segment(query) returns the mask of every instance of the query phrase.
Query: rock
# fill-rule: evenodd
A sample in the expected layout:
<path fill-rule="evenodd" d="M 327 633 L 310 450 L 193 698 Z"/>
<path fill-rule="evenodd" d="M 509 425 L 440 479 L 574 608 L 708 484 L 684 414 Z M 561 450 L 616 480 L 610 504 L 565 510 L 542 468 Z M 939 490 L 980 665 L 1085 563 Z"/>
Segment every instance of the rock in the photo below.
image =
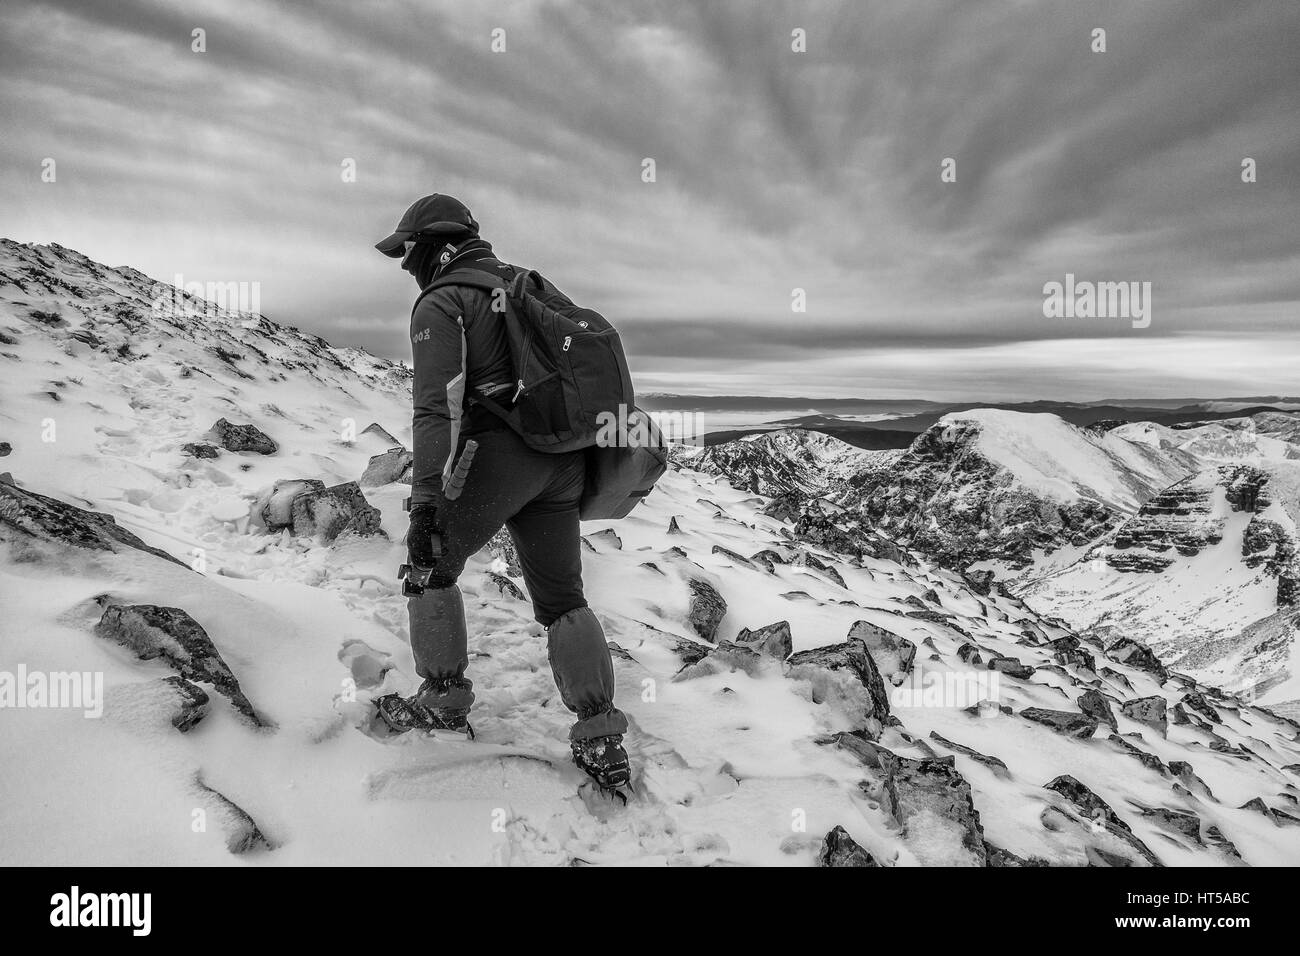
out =
<path fill-rule="evenodd" d="M 526 599 L 522 590 L 507 577 L 489 570 L 486 574 L 492 586 L 496 588 L 501 596 L 523 601 Z"/>
<path fill-rule="evenodd" d="M 1092 737 L 1098 726 L 1098 720 L 1081 713 L 1061 711 L 1032 707 L 1020 711 L 1018 716 L 1047 726 L 1058 733 L 1086 741 Z"/>
<path fill-rule="evenodd" d="M 719 545 L 714 545 L 711 550 L 711 553 L 720 555 L 738 565 L 745 567 L 752 567 L 753 565 L 749 559 L 731 550 Z"/>
<path fill-rule="evenodd" d="M 1279 810 L 1269 807 L 1261 798 L 1256 797 L 1241 805 L 1238 809 L 1251 811 L 1262 815 L 1277 826 L 1295 826 L 1300 825 L 1300 818 Z"/>
<path fill-rule="evenodd" d="M 869 718 L 884 720 L 889 714 L 889 699 L 884 682 L 863 640 L 859 638 L 839 644 L 798 652 L 788 657 L 786 676 L 792 679 L 810 681 L 813 703 L 827 703 L 843 708 L 854 727 L 862 727 Z"/>
<path fill-rule="evenodd" d="M 759 652 L 783 661 L 793 653 L 791 628 L 787 621 L 781 621 L 753 630 L 742 628 L 735 639 L 735 643 L 751 647 Z"/>
<path fill-rule="evenodd" d="M 1089 689 L 1077 699 L 1076 704 L 1084 714 L 1094 718 L 1100 723 L 1109 727 L 1112 732 L 1118 732 L 1117 722 L 1107 697 L 1095 689 Z"/>
<path fill-rule="evenodd" d="M 621 539 L 615 531 L 611 527 L 588 535 L 584 536 L 592 545 L 601 544 L 613 550 L 622 550 L 623 545 Z"/>
<path fill-rule="evenodd" d="M 1110 841 L 1094 839 L 1090 849 L 1102 856 L 1109 865 L 1127 865 L 1120 856 L 1117 860 L 1116 850 L 1122 851 L 1126 847 L 1136 852 L 1141 860 L 1151 866 L 1162 866 L 1161 862 L 1140 839 L 1133 834 L 1130 827 L 1116 815 L 1110 806 L 1086 786 L 1071 775 L 1061 775 L 1046 784 L 1044 788 L 1062 796 L 1074 806 L 1088 822 L 1094 838 L 1109 836 L 1119 843 L 1120 847 L 1099 845 Z"/>
<path fill-rule="evenodd" d="M 1179 809 L 1160 807 L 1156 808 L 1144 808 L 1141 815 L 1163 828 L 1179 834 L 1191 840 L 1199 846 L 1204 845 L 1201 835 L 1201 819 L 1194 813 Z"/>
<path fill-rule="evenodd" d="M 325 542 L 333 541 L 346 531 L 363 536 L 380 533 L 381 513 L 368 503 L 356 482 L 348 482 L 300 494 L 292 500 L 292 533 L 299 537 L 315 537 Z"/>
<path fill-rule="evenodd" d="M 95 634 L 129 648 L 142 660 L 162 659 L 188 681 L 209 684 L 229 700 L 238 712 L 257 727 L 270 726 L 256 712 L 205 630 L 183 609 L 151 605 L 108 605 L 95 628 Z"/>
<path fill-rule="evenodd" d="M 221 417 L 214 425 L 211 430 L 221 446 L 232 452 L 249 451 L 263 455 L 269 455 L 278 451 L 278 445 L 270 438 L 251 424 L 236 425 Z"/>
<path fill-rule="evenodd" d="M 1130 638 L 1120 638 L 1105 649 L 1106 656 L 1130 667 L 1145 671 L 1155 676 L 1159 683 L 1164 683 L 1168 678 L 1168 671 L 1148 646 Z"/>
<path fill-rule="evenodd" d="M 870 853 L 857 844 L 842 826 L 837 825 L 825 835 L 816 863 L 820 867 L 876 867 L 880 866 Z"/>
<path fill-rule="evenodd" d="M 678 535 L 683 533 L 677 521 L 677 516 L 672 516 L 666 533 L 670 535 Z"/>
<path fill-rule="evenodd" d="M 250 516 L 254 522 L 269 532 L 278 531 L 293 526 L 293 502 L 303 494 L 324 489 L 324 483 L 316 479 L 283 479 L 275 481 L 270 491 L 263 491 L 252 507 Z"/>
<path fill-rule="evenodd" d="M 769 657 L 760 653 L 751 646 L 723 641 L 710 650 L 701 658 L 693 663 L 686 664 L 671 678 L 675 683 L 740 670 L 752 676 L 759 673 L 765 660 L 770 661 Z"/>
<path fill-rule="evenodd" d="M 692 578 L 687 581 L 691 594 L 687 615 L 687 622 L 704 640 L 711 641 L 715 639 L 718 627 L 727 612 L 727 603 L 713 586 L 707 582 L 697 578 Z"/>
<path fill-rule="evenodd" d="M 972 643 L 968 641 L 961 644 L 957 651 L 958 658 L 972 667 L 978 667 L 983 665 L 983 660 L 977 647 Z"/>
<path fill-rule="evenodd" d="M 359 485 L 364 488 L 378 487 L 397 482 L 410 484 L 413 464 L 413 455 L 399 444 L 380 454 L 371 457 L 365 470 L 359 481 Z"/>
<path fill-rule="evenodd" d="M 172 725 L 182 733 L 186 733 L 196 725 L 206 716 L 210 699 L 207 693 L 194 684 L 182 677 L 170 676 L 162 679 L 163 683 L 172 691 L 176 702 L 176 708 L 169 718 Z"/>
<path fill-rule="evenodd" d="M 208 805 L 207 808 L 226 834 L 228 851 L 237 855 L 260 849 L 275 849 L 252 817 L 240 807 L 218 791 L 206 785 L 200 775 L 195 776 L 195 788 Z"/>
<path fill-rule="evenodd" d="M 870 655 L 884 677 L 897 685 L 905 675 L 912 673 L 917 648 L 915 643 L 871 622 L 860 620 L 851 625 L 848 634 L 848 640 L 862 640 Z"/>
<path fill-rule="evenodd" d="M 10 455 L 12 451 L 12 446 L 10 442 L 4 441 L 0 441 L 0 457 L 6 457 Z"/>
<path fill-rule="evenodd" d="M 983 754 L 971 748 L 954 742 L 945 738 L 934 731 L 930 731 L 929 737 L 948 749 L 953 750 L 989 767 L 998 778 L 1009 779 L 1011 775 L 1008 767 L 1001 759 Z"/>
<path fill-rule="evenodd" d="M 1168 765 L 1169 772 L 1179 780 L 1191 793 L 1214 800 L 1216 799 L 1210 789 L 1198 775 L 1196 775 L 1190 763 L 1183 761 L 1171 761 Z"/>
<path fill-rule="evenodd" d="M 1065 665 L 1071 665 L 1092 672 L 1096 672 L 1096 665 L 1094 655 L 1083 649 L 1078 638 L 1072 635 L 1067 636 L 1046 642 L 1042 646 L 1051 652 L 1056 662 Z"/>
<path fill-rule="evenodd" d="M 995 578 L 994 572 L 990 570 L 966 570 L 961 576 L 973 592 L 981 596 L 988 596 L 992 589 Z"/>
<path fill-rule="evenodd" d="M 0 482 L 0 541 L 37 540 L 94 551 L 121 553 L 124 547 L 150 554 L 189 569 L 189 565 L 159 549 L 149 546 L 133 534 L 118 526 L 112 516 L 81 509 L 56 499 L 17 488 L 11 480 Z"/>
<path fill-rule="evenodd" d="M 217 446 L 207 443 L 188 443 L 182 446 L 182 451 L 193 458 L 200 459 L 215 459 L 219 457 L 220 451 Z"/>
<path fill-rule="evenodd" d="M 1129 718 L 1147 725 L 1159 731 L 1162 736 L 1167 736 L 1167 701 L 1163 696 L 1155 695 L 1125 702 L 1121 704 L 1121 712 Z"/>
<path fill-rule="evenodd" d="M 610 652 L 611 657 L 635 663 L 635 658 L 625 649 L 620 645 L 612 641 L 608 641 L 607 646 Z"/>
<path fill-rule="evenodd" d="M 1027 679 L 1033 675 L 1036 669 L 1012 657 L 1002 656 L 995 656 L 988 662 L 987 669 L 1000 672 L 1019 679 Z"/>
<path fill-rule="evenodd" d="M 1203 694 L 1192 692 L 1184 695 L 1179 703 L 1184 707 L 1197 713 L 1213 724 L 1218 724 L 1222 722 L 1219 713 L 1212 703 L 1203 695 Z"/>
<path fill-rule="evenodd" d="M 1039 857 L 1022 858 L 1011 852 L 993 845 L 986 841 L 985 845 L 987 856 L 987 867 L 994 868 L 1045 867 L 1050 866 L 1050 862 Z"/>
<path fill-rule="evenodd" d="M 1167 771 L 1163 762 L 1156 756 L 1139 748 L 1130 741 L 1112 732 L 1108 737 L 1109 741 L 1127 754 L 1135 757 L 1149 769 L 1163 776 L 1167 775 Z"/>
<path fill-rule="evenodd" d="M 881 806 L 902 826 L 904 839 L 913 839 L 912 848 L 923 865 L 987 865 L 987 855 L 979 814 L 974 807 L 970 785 L 956 769 L 953 757 L 918 759 L 900 757 L 891 751 L 856 734 L 838 733 L 829 739 L 883 776 L 880 791 Z"/>

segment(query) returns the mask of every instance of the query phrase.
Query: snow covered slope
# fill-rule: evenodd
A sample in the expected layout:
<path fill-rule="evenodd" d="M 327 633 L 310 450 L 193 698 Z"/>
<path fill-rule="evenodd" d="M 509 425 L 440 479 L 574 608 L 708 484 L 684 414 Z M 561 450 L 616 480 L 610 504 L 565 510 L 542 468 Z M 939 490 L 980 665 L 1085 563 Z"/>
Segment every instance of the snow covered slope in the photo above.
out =
<path fill-rule="evenodd" d="M 585 583 L 614 647 L 619 703 L 629 714 L 637 796 L 624 809 L 589 798 L 567 759 L 567 724 L 509 549 L 493 547 L 472 559 L 464 578 L 477 700 L 474 743 L 379 735 L 370 716 L 374 696 L 416 687 L 395 568 L 403 556 L 400 463 L 362 489 L 385 535 L 357 525 L 335 536 L 262 528 L 278 509 L 262 493 L 286 478 L 339 485 L 379 471 L 370 460 L 408 437 L 409 384 L 403 368 L 248 316 L 180 316 L 148 307 L 149 281 L 130 270 L 108 270 L 65 249 L 5 245 L 0 269 L 0 441 L 10 444 L 0 498 L 0 861 L 12 863 L 392 864 L 491 863 L 807 864 L 869 860 L 878 865 L 1293 864 L 1300 861 L 1298 725 L 1162 669 L 1140 644 L 1075 637 L 1067 625 L 836 518 L 810 511 L 789 522 L 763 513 L 768 501 L 689 468 L 675 469 L 629 519 L 586 527 Z M 103 717 L 87 718 L 77 707 L 15 706 L 18 674 L 102 673 Z M 210 429 L 217 418 L 258 427 L 276 446 L 238 452 Z"/>

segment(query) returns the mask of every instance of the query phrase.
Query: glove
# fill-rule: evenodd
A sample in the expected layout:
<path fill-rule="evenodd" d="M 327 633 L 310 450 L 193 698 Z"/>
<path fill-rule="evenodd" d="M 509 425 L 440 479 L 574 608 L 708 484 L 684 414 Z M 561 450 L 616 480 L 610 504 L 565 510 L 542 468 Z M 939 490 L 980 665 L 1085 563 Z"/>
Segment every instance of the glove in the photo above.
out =
<path fill-rule="evenodd" d="M 431 568 L 444 552 L 441 540 L 442 531 L 437 522 L 438 506 L 431 504 L 418 504 L 413 506 L 410 512 L 408 532 L 407 536 L 408 560 L 411 565 L 423 568 Z"/>

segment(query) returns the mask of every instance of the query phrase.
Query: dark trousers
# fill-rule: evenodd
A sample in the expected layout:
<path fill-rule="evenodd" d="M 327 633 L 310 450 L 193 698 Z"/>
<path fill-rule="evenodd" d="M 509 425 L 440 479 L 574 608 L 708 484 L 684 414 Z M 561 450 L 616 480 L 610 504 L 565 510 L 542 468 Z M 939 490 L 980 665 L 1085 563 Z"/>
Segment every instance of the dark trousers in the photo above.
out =
<path fill-rule="evenodd" d="M 473 686 L 463 677 L 468 664 L 467 634 L 456 583 L 468 558 L 483 548 L 496 532 L 505 525 L 514 543 L 536 620 L 548 629 L 548 654 L 563 702 L 581 718 L 573 736 L 594 736 L 625 731 L 627 721 L 613 706 L 614 680 L 609 651 L 600 624 L 587 608 L 581 576 L 581 546 L 578 509 L 585 478 L 585 453 L 546 454 L 529 449 L 515 433 L 503 427 L 470 434 L 479 445 L 460 498 L 445 505 L 437 518 L 442 552 L 435 560 L 428 591 L 408 601 L 412 650 L 420 676 L 453 685 L 447 688 L 448 706 L 470 706 Z"/>

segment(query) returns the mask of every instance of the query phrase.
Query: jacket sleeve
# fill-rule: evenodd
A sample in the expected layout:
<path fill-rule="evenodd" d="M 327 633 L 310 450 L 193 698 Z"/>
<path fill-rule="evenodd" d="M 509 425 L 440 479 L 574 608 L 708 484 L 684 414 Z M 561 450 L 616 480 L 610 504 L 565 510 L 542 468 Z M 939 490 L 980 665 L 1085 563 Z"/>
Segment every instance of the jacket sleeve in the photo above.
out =
<path fill-rule="evenodd" d="M 421 300 L 413 313 L 411 327 L 414 372 L 413 393 L 413 439 L 412 504 L 433 503 L 441 505 L 445 479 L 450 475 L 460 432 L 466 385 L 465 304 L 458 289 L 448 288 L 434 291 Z"/>

